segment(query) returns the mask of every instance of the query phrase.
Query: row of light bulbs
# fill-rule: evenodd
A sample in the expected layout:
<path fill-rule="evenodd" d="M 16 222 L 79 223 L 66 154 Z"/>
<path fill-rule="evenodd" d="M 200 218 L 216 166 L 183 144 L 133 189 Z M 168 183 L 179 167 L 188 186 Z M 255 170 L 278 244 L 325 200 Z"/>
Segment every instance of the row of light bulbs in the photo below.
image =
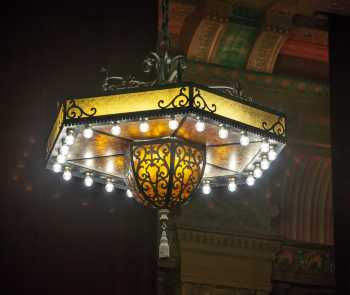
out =
<path fill-rule="evenodd" d="M 94 183 L 94 181 L 93 174 L 90 172 L 86 172 L 85 174 L 84 181 L 84 185 L 87 187 L 92 187 Z M 68 182 L 69 181 L 72 179 L 72 175 L 71 168 L 67 166 L 65 166 L 63 171 L 62 178 L 66 181 Z M 111 193 L 115 190 L 115 187 L 111 178 L 107 178 L 105 186 L 105 190 L 106 192 Z M 127 197 L 131 198 L 134 196 L 133 195 L 130 189 L 127 189 L 126 192 Z"/>
<path fill-rule="evenodd" d="M 263 173 L 263 171 L 268 169 L 270 165 L 270 162 L 276 160 L 277 154 L 272 145 L 266 140 L 264 140 L 260 148 L 262 155 L 261 162 L 255 163 L 254 169 L 250 171 L 246 179 L 246 184 L 250 186 L 255 185 L 255 180 L 261 177 Z M 68 155 L 70 147 L 75 142 L 74 131 L 69 129 L 66 136 L 63 140 L 63 143 L 59 150 L 56 160 L 56 162 L 53 166 L 53 171 L 58 173 L 62 171 L 62 166 L 66 161 L 66 156 Z M 251 142 L 246 132 L 242 131 L 240 141 L 241 146 L 246 146 Z M 94 182 L 93 180 L 92 173 L 87 172 L 84 179 L 84 184 L 88 187 L 92 186 Z M 202 186 L 202 192 L 205 194 L 210 194 L 211 190 L 210 182 L 208 180 L 204 180 L 204 184 Z M 63 175 L 64 180 L 69 181 L 72 177 L 71 169 L 68 166 L 64 168 Z M 83 131 L 84 138 L 92 138 L 94 132 L 92 128 L 88 126 Z M 234 178 L 229 180 L 228 189 L 231 193 L 238 189 Z M 197 132 L 203 132 L 205 129 L 205 123 L 199 119 L 195 125 Z M 228 130 L 221 125 L 219 131 L 219 138 L 228 138 Z M 169 128 L 175 131 L 178 127 L 180 125 L 176 119 L 171 119 L 169 122 Z M 107 192 L 111 192 L 115 189 L 111 179 L 107 179 L 105 189 Z M 147 121 L 142 121 L 139 126 L 141 132 L 147 132 L 149 129 L 149 125 Z M 121 127 L 118 125 L 114 125 L 111 129 L 111 134 L 118 136 L 121 132 Z M 127 189 L 127 196 L 132 198 L 132 192 Z"/>
<path fill-rule="evenodd" d="M 245 182 L 249 186 L 254 186 L 256 179 L 260 179 L 263 174 L 263 171 L 268 170 L 271 162 L 277 158 L 277 154 L 273 147 L 267 142 L 269 141 L 264 140 L 261 146 L 262 157 L 261 161 L 254 164 L 254 169 L 249 172 Z M 204 179 L 202 187 L 202 193 L 206 195 L 211 194 L 211 187 L 209 179 Z M 228 191 L 232 192 L 236 191 L 237 187 L 235 180 L 235 178 L 231 178 L 228 183 L 227 187 Z"/>
<path fill-rule="evenodd" d="M 226 128 L 221 124 L 218 132 L 218 136 L 222 139 L 224 139 L 228 138 L 229 134 L 229 130 Z M 195 125 L 195 127 L 196 131 L 200 133 L 204 131 L 206 129 L 206 125 L 204 121 L 200 119 L 199 118 Z M 140 122 L 139 126 L 139 130 L 143 133 L 144 133 L 148 132 L 150 128 L 149 123 L 146 121 L 148 120 L 144 120 Z M 240 139 L 240 142 L 242 146 L 247 146 L 250 142 L 250 140 L 246 132 L 242 131 Z M 179 126 L 179 122 L 174 118 L 173 118 L 169 120 L 168 125 L 169 129 L 174 130 L 176 130 Z M 93 134 L 93 130 L 91 127 L 87 127 L 83 130 L 83 134 L 84 138 L 88 139 L 92 138 Z M 112 135 L 119 136 L 121 132 L 121 128 L 120 125 L 116 124 L 116 125 L 112 126 L 111 131 Z"/>

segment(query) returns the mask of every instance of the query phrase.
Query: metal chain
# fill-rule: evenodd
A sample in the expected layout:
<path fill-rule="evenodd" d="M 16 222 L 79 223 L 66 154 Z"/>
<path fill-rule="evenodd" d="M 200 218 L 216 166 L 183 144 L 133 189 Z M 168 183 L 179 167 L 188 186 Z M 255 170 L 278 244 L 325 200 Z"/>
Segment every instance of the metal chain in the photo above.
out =
<path fill-rule="evenodd" d="M 161 6 L 162 20 L 161 31 L 159 34 L 158 48 L 160 52 L 160 53 L 166 51 L 170 48 L 169 26 L 169 0 L 162 0 Z"/>

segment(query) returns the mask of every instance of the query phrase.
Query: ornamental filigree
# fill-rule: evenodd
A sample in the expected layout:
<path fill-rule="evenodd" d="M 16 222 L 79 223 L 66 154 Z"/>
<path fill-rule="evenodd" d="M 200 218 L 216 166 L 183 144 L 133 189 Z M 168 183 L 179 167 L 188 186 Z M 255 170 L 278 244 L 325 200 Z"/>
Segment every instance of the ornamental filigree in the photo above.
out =
<path fill-rule="evenodd" d="M 188 142 L 169 139 L 159 141 L 152 141 L 142 144 L 135 144 L 131 146 L 131 167 L 130 176 L 127 181 L 131 182 L 130 186 L 135 192 L 135 196 L 139 202 L 145 204 L 145 200 L 155 207 L 160 208 L 168 208 L 177 207 L 188 201 L 191 195 L 201 181 L 205 165 L 205 146 L 195 146 Z"/>
<path fill-rule="evenodd" d="M 216 106 L 215 104 L 212 104 L 210 107 L 205 100 L 201 95 L 200 91 L 196 86 L 194 89 L 195 93 L 193 99 L 193 107 L 202 110 L 206 110 L 212 113 L 216 112 L 217 107 Z"/>
<path fill-rule="evenodd" d="M 184 87 L 183 86 L 180 90 L 179 94 L 172 99 L 167 105 L 164 100 L 162 100 L 158 101 L 158 106 L 160 109 L 175 108 L 185 107 L 189 102 L 189 96 L 188 96 L 185 94 L 186 88 Z"/>
<path fill-rule="evenodd" d="M 168 141 L 168 143 L 155 144 L 137 145 L 132 146 L 132 159 L 131 163 L 136 183 L 141 193 L 150 201 L 157 206 L 161 205 L 164 201 L 167 195 L 170 177 L 170 149 L 171 145 Z"/>
<path fill-rule="evenodd" d="M 262 128 L 267 131 L 271 132 L 276 135 L 280 136 L 284 136 L 285 135 L 284 118 L 280 117 L 279 116 L 278 120 L 269 127 L 267 122 L 262 122 Z"/>
<path fill-rule="evenodd" d="M 97 110 L 97 109 L 93 107 L 87 112 L 82 109 L 79 105 L 77 105 L 75 100 L 71 100 L 67 103 L 66 116 L 69 119 L 77 119 L 85 117 L 90 118 L 92 117 L 96 114 Z"/>

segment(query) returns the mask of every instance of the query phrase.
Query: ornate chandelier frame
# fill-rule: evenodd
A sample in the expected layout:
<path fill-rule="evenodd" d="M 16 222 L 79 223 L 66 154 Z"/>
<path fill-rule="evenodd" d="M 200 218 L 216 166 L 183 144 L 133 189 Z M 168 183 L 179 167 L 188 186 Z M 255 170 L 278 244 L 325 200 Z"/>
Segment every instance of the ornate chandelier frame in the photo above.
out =
<path fill-rule="evenodd" d="M 47 168 L 56 172 L 63 172 L 63 179 L 67 181 L 74 176 L 84 179 L 85 186 L 90 187 L 94 182 L 104 184 L 107 192 L 111 192 L 116 188 L 126 190 L 127 196 L 132 197 L 146 206 L 150 206 L 159 209 L 162 232 L 159 252 L 161 257 L 169 257 L 169 249 L 166 232 L 167 216 L 171 208 L 183 206 L 188 203 L 197 187 L 201 186 L 204 194 L 210 193 L 212 187 L 227 186 L 230 191 L 236 190 L 237 186 L 245 184 L 252 186 L 286 145 L 286 116 L 281 112 L 262 106 L 243 96 L 238 83 L 233 86 L 206 86 L 196 83 L 182 81 L 182 71 L 186 68 L 184 56 L 169 57 L 168 51 L 170 44 L 168 32 L 168 0 L 162 0 L 162 25 L 158 45 L 158 53 L 153 52 L 144 60 L 144 72 L 156 74 L 156 78 L 150 82 L 139 82 L 131 76 L 127 78 L 110 76 L 107 72 L 103 86 L 106 96 L 66 100 L 62 103 L 48 140 L 47 155 Z"/>

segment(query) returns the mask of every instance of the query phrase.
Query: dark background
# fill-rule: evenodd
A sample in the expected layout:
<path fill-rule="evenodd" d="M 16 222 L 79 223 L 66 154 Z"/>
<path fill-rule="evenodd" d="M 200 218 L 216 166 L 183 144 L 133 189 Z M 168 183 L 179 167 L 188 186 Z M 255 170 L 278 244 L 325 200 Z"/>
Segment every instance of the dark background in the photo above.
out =
<path fill-rule="evenodd" d="M 100 186 L 88 191 L 77 181 L 67 184 L 45 169 L 45 150 L 46 140 L 56 112 L 56 102 L 64 98 L 102 95 L 101 86 L 103 75 L 99 72 L 101 67 L 106 67 L 116 74 L 138 73 L 143 58 L 147 52 L 156 48 L 157 1 L 115 1 L 113 5 L 103 2 L 87 3 L 69 2 L 25 4 L 11 1 L 1 9 L 0 29 L 1 41 L 1 56 L 0 81 L 1 85 L 0 116 L 2 130 L 0 143 L 1 161 L 0 177 L 1 181 L 0 199 L 1 221 L 1 294 L 21 294 L 28 291 L 32 294 L 155 294 L 156 282 L 156 215 L 154 211 L 142 208 L 119 191 L 112 196 L 105 194 Z M 334 210 L 337 294 L 350 294 L 350 263 L 349 172 L 350 167 L 349 104 L 349 89 L 350 41 L 348 29 L 349 18 L 333 16 L 330 23 L 331 39 L 331 98 Z"/>
<path fill-rule="evenodd" d="M 350 34 L 349 29 L 350 17 L 331 15 L 329 17 L 330 39 L 330 72 L 331 98 L 330 102 L 331 120 L 332 144 L 332 164 L 333 186 L 335 249 L 336 282 L 337 286 L 337 294 L 350 294 L 350 195 L 349 191 L 350 161 L 350 128 L 349 109 L 350 105 L 349 100 L 350 62 Z"/>
<path fill-rule="evenodd" d="M 1 294 L 22 294 L 26 292 L 33 294 L 155 294 L 157 241 L 156 234 L 156 215 L 153 210 L 141 208 L 134 200 L 127 199 L 122 191 L 110 195 L 104 193 L 102 185 L 88 191 L 79 180 L 64 184 L 60 177 L 45 169 L 45 147 L 47 138 L 56 113 L 56 103 L 63 98 L 95 96 L 102 95 L 101 85 L 104 76 L 100 71 L 101 67 L 106 67 L 115 74 L 137 73 L 141 71 L 141 63 L 146 54 L 155 48 L 157 23 L 157 1 L 116 1 L 111 5 L 102 1 L 92 3 L 72 1 L 68 3 L 48 1 L 44 4 L 8 2 L 6 8 L 2 5 L 0 22 L 1 48 L 1 89 L 0 112 L 2 132 L 0 142 L 2 159 L 0 172 L 1 182 L 0 206 L 1 210 Z"/>

